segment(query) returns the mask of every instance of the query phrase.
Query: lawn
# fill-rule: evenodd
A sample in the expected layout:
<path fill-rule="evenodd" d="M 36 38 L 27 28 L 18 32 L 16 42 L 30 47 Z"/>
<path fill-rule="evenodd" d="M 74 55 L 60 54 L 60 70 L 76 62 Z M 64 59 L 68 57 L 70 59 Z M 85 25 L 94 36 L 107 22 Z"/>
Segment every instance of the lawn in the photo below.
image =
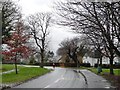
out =
<path fill-rule="evenodd" d="M 2 65 L 0 69 L 1 71 L 0 72 L 3 72 L 8 71 L 14 69 L 14 64 L 0 64 Z"/>
<path fill-rule="evenodd" d="M 0 62 L 0 74 L 2 71 L 2 64 Z"/>
<path fill-rule="evenodd" d="M 4 74 L 1 76 L 0 74 L 0 79 L 2 76 L 2 83 L 9 83 L 7 84 L 12 83 L 22 82 L 30 79 L 35 77 L 40 76 L 49 72 L 51 71 L 49 70 L 44 68 L 36 67 L 21 67 L 23 66 L 19 67 L 19 71 L 18 74 L 15 74 L 15 72 L 12 72 L 8 74 Z"/>
<path fill-rule="evenodd" d="M 104 69 L 103 67 L 101 74 L 109 74 L 110 72 L 110 70 L 108 69 Z M 113 69 L 114 71 L 114 75 L 120 76 L 120 69 Z M 97 74 L 97 68 L 89 68 L 87 69 Z"/>

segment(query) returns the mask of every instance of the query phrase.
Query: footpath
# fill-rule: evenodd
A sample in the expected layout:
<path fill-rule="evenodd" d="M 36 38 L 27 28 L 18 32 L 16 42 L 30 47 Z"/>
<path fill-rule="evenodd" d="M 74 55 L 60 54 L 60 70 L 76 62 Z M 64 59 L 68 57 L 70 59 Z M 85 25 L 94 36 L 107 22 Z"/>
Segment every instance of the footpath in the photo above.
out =
<path fill-rule="evenodd" d="M 79 71 L 82 75 L 83 73 L 83 76 L 86 82 L 86 87 L 89 88 L 103 88 L 103 87 L 107 89 L 111 89 L 110 88 L 113 90 L 116 88 L 114 86 L 110 86 L 112 85 L 105 79 L 101 76 L 95 74 L 88 70 L 84 69 Z"/>

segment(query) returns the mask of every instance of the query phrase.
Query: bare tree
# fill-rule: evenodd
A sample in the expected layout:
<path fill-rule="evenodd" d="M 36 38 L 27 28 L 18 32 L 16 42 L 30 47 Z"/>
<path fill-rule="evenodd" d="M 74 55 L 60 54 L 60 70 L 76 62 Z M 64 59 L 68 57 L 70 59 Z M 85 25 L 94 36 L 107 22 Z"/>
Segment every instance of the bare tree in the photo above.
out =
<path fill-rule="evenodd" d="M 74 30 L 79 33 L 81 33 L 85 34 L 90 37 L 96 41 L 96 37 L 100 37 L 101 38 L 97 41 L 101 40 L 104 47 L 107 52 L 108 57 L 109 55 L 110 61 L 110 73 L 113 74 L 113 68 L 112 70 L 113 65 L 114 53 L 115 53 L 119 56 L 120 56 L 120 52 L 119 47 L 120 43 L 119 40 L 120 32 L 119 34 L 120 29 L 119 26 L 120 20 L 119 22 L 120 18 L 119 12 L 120 2 L 114 2 L 110 3 L 108 2 L 81 2 L 77 0 L 71 0 L 73 1 L 68 0 L 67 2 L 63 3 L 58 3 L 57 8 L 59 16 L 60 16 L 64 19 L 61 19 L 60 24 L 63 25 L 71 27 Z M 98 46 L 100 46 L 99 44 Z"/>
<path fill-rule="evenodd" d="M 38 47 L 41 58 L 41 64 L 40 64 L 43 69 L 44 57 L 44 53 L 47 45 L 46 42 L 46 38 L 49 34 L 49 30 L 51 18 L 51 15 L 48 13 L 38 13 L 33 15 L 32 15 L 27 18 L 28 20 L 27 19 L 29 27 L 31 31 L 31 35 L 32 34 L 36 44 Z"/>
<path fill-rule="evenodd" d="M 69 56 L 69 60 L 71 58 L 76 64 L 79 63 L 79 64 L 83 62 L 78 60 L 78 56 L 79 56 L 83 57 L 86 53 L 88 50 L 87 45 L 85 39 L 83 41 L 82 38 L 76 38 L 78 37 L 71 39 L 67 39 L 63 40 L 60 44 L 60 47 L 57 52 L 59 55 L 65 55 L 65 54 Z"/>

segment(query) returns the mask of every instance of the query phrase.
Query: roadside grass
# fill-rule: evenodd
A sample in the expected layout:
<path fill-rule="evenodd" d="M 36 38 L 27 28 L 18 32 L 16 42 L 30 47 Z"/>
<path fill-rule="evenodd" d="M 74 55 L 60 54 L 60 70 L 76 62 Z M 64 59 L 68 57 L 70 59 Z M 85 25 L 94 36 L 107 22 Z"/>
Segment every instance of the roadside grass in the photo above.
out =
<path fill-rule="evenodd" d="M 109 74 L 110 72 L 110 70 L 108 69 L 104 69 L 103 67 L 101 74 L 101 75 L 105 74 Z M 120 69 L 113 69 L 114 71 L 114 75 L 120 76 Z M 97 68 L 88 68 L 88 70 L 89 70 L 97 74 L 99 74 L 97 72 Z"/>
<path fill-rule="evenodd" d="M 97 68 L 91 67 L 82 67 L 81 65 L 80 69 L 86 69 L 91 71 L 97 74 L 99 74 L 97 72 Z M 101 76 L 103 74 L 109 74 L 110 72 L 110 70 L 108 69 L 102 68 Z M 120 76 L 120 69 L 113 69 L 114 71 L 114 75 Z"/>
<path fill-rule="evenodd" d="M 2 75 L 0 75 L 0 85 L 2 82 Z"/>
<path fill-rule="evenodd" d="M 80 69 L 88 69 L 93 67 L 88 67 L 80 66 Z"/>
<path fill-rule="evenodd" d="M 8 71 L 14 69 L 14 64 L 2 64 L 1 69 L 0 67 L 0 72 L 3 72 Z"/>
<path fill-rule="evenodd" d="M 46 68 L 34 67 L 21 67 L 23 66 L 19 67 L 19 69 L 18 74 L 15 74 L 15 72 L 13 72 L 6 74 L 0 75 L 0 79 L 2 76 L 2 82 L 3 84 L 6 83 L 4 84 L 16 83 L 23 82 L 32 78 L 43 75 L 51 71 L 52 70 L 44 69 Z"/>
<path fill-rule="evenodd" d="M 0 62 L 0 74 L 2 71 L 2 64 Z"/>

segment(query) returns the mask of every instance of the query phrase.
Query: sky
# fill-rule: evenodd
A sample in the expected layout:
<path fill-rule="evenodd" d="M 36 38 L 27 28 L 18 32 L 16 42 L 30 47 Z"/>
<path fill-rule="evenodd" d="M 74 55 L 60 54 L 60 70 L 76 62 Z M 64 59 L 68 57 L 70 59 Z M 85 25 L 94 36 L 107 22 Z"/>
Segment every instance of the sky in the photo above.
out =
<path fill-rule="evenodd" d="M 62 1 L 60 0 L 15 0 L 13 1 L 17 2 L 22 9 L 22 13 L 24 16 L 24 18 L 30 15 L 31 14 L 33 14 L 39 12 L 49 12 L 53 13 L 54 11 L 54 7 L 53 9 L 54 2 L 58 1 Z M 64 26 L 52 25 L 52 27 L 50 27 L 51 31 L 50 32 L 50 37 L 49 35 L 50 42 L 48 46 L 49 46 L 48 48 L 55 53 L 56 53 L 56 52 L 59 47 L 60 42 L 66 38 L 71 38 L 76 36 L 76 34 L 72 32 L 69 31 L 69 28 L 65 28 Z"/>

